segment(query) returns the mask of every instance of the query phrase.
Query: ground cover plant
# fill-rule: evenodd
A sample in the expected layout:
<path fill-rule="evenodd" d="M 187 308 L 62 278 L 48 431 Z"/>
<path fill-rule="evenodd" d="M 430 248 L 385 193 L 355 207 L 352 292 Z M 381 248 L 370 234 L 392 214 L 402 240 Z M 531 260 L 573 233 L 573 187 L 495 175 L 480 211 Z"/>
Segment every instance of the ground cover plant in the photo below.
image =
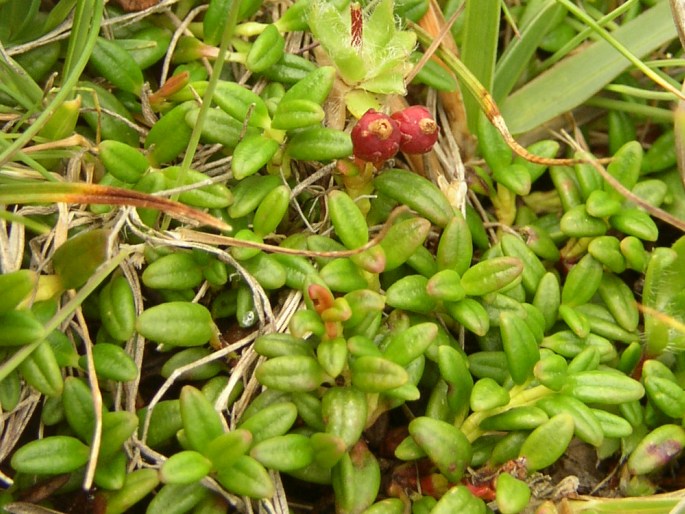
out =
<path fill-rule="evenodd" d="M 0 507 L 7 512 L 185 513 L 268 512 L 368 513 L 676 512 L 684 495 L 680 456 L 685 440 L 685 264 L 683 164 L 682 11 L 679 1 L 428 0 L 241 0 L 0 0 L 0 409 Z"/>

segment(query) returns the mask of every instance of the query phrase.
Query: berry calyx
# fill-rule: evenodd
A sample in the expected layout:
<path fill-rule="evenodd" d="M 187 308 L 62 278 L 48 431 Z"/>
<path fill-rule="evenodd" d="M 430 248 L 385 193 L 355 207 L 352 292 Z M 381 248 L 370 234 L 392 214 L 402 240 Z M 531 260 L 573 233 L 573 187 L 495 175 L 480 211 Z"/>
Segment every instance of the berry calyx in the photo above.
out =
<path fill-rule="evenodd" d="M 402 136 L 400 144 L 400 149 L 404 152 L 412 154 L 418 154 L 425 153 L 431 150 L 438 138 L 439 130 L 437 124 L 428 109 L 420 105 L 414 105 L 393 114 L 392 119 L 397 122 Z"/>
<path fill-rule="evenodd" d="M 370 108 L 359 120 L 352 130 L 351 134 L 354 155 L 359 159 L 374 163 L 380 163 L 395 156 L 399 150 L 402 137 L 397 122 L 387 115 Z"/>

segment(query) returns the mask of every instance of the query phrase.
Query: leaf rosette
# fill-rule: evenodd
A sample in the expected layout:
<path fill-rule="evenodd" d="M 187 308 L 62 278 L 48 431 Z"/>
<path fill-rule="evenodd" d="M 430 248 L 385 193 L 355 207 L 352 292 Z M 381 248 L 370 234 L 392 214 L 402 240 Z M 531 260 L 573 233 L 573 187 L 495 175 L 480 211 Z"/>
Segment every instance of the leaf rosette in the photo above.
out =
<path fill-rule="evenodd" d="M 355 3 L 346 3 L 342 9 L 337 8 L 335 2 L 320 0 L 314 0 L 309 11 L 308 22 L 311 31 L 337 70 L 340 78 L 349 89 L 346 95 L 346 101 L 349 107 L 355 96 L 349 93 L 355 90 L 360 90 L 374 94 L 406 94 L 404 78 L 413 66 L 408 58 L 416 46 L 416 35 L 410 31 L 401 30 L 393 13 L 393 0 L 382 0 L 358 14 L 359 5 Z M 351 108 L 353 113 L 358 110 Z"/>

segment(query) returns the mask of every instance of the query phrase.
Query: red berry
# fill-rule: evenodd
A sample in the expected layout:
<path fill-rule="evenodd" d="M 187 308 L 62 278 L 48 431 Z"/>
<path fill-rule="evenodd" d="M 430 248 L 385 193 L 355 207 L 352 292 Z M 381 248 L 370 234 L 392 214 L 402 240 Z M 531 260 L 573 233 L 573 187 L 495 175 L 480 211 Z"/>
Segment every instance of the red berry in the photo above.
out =
<path fill-rule="evenodd" d="M 365 161 L 376 163 L 382 162 L 393 157 L 399 151 L 400 143 L 402 136 L 397 123 L 388 115 L 369 109 L 359 120 L 352 130 L 351 135 L 353 146 L 353 152 L 356 157 Z"/>
<path fill-rule="evenodd" d="M 393 114 L 392 118 L 398 123 L 402 138 L 400 145 L 400 149 L 404 152 L 412 154 L 418 154 L 425 153 L 431 150 L 438 138 L 438 127 L 434 119 L 426 107 L 419 105 L 415 105 Z"/>

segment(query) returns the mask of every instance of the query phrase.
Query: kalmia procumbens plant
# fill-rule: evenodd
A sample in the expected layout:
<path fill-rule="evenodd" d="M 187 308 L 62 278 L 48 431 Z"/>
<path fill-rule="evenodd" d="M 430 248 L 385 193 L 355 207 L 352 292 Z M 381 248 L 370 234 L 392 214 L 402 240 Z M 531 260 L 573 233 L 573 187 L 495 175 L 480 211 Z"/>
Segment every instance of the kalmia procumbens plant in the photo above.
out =
<path fill-rule="evenodd" d="M 567 0 L 466 1 L 467 20 L 442 23 L 459 2 L 416 0 L 341 1 L 183 0 L 125 16 L 103 0 L 0 2 L 0 118 L 0 205 L 0 310 L 0 402 L 3 424 L 0 506 L 11 512 L 48 508 L 71 512 L 191 514 L 293 510 L 363 514 L 486 513 L 486 505 L 504 514 L 532 511 L 543 498 L 535 484 L 582 448 L 593 464 L 581 470 L 609 494 L 643 495 L 672 486 L 685 440 L 684 340 L 685 239 L 676 240 L 659 205 L 682 215 L 685 199 L 677 169 L 678 118 L 649 90 L 649 102 L 631 98 L 644 84 L 632 69 L 594 99 L 592 125 L 576 120 L 592 151 L 613 156 L 605 171 L 590 153 L 559 160 L 560 142 L 548 139 L 515 150 L 503 120 L 519 133 L 542 124 L 537 101 L 559 91 L 527 80 L 575 45 L 578 8 Z M 615 36 L 679 53 L 669 2 L 594 2 L 576 3 L 612 19 Z M 563 509 L 618 512 L 669 511 L 680 501 L 681 492 L 662 498 L 564 501 Z M 477 24 L 488 21 L 493 35 L 510 29 L 498 19 L 504 5 L 522 31 L 515 38 L 492 37 L 493 89 L 473 62 L 487 57 Z M 462 110 L 455 80 L 442 66 L 452 70 L 488 114 L 465 137 L 454 123 Z M 561 110 L 587 84 L 565 77 Z M 47 41 L 55 27 L 71 31 L 68 45 Z M 606 73 L 603 59 L 585 60 L 593 79 Z M 439 62 L 420 55 L 414 32 L 427 54 L 436 40 Z M 580 45 L 569 61 L 600 45 Z M 447 121 L 438 126 L 423 102 Z M 478 135 L 479 151 L 461 143 Z M 126 0 L 119 4 L 149 7 L 149 2 Z M 105 2 L 109 26 L 99 30 Z M 596 93 L 585 89 L 574 108 Z"/>

